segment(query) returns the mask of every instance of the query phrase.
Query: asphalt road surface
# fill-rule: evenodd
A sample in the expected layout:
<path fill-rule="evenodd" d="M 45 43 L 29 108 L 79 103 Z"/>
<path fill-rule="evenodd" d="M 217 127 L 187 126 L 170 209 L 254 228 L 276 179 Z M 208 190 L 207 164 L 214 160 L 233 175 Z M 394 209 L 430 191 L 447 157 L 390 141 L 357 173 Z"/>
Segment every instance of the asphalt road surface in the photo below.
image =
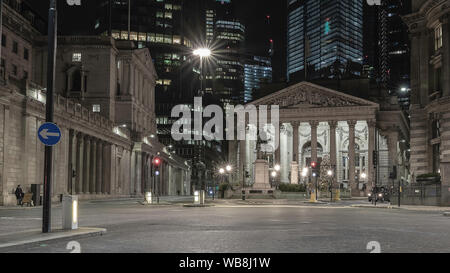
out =
<path fill-rule="evenodd" d="M 321 253 L 369 253 L 367 246 L 370 241 L 378 242 L 383 253 L 400 252 L 450 252 L 450 217 L 445 217 L 440 213 L 380 209 L 340 207 L 288 206 L 258 206 L 186 208 L 180 206 L 148 207 L 131 202 L 101 202 L 80 205 L 80 226 L 101 227 L 108 229 L 106 235 L 95 237 L 81 238 L 77 240 L 83 253 L 115 253 L 120 252 L 143 253 L 217 253 L 302 253 L 306 252 Z M 1 249 L 0 252 L 45 252 L 68 253 L 67 246 L 70 240 L 60 240 L 46 243 Z M 18 211 L 0 210 L 0 216 L 12 223 L 25 223 L 39 227 L 40 208 L 34 210 Z M 60 214 L 56 208 L 54 216 Z M 60 224 L 55 219 L 55 225 Z"/>

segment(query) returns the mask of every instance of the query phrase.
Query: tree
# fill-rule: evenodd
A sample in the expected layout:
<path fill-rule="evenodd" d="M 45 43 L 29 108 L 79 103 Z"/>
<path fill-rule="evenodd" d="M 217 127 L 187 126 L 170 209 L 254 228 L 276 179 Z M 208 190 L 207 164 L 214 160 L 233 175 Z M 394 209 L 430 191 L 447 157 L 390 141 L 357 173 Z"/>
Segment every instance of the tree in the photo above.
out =
<path fill-rule="evenodd" d="M 328 173 L 329 169 L 330 170 L 334 171 L 332 166 L 331 165 L 330 157 L 327 155 L 325 156 L 324 156 L 320 166 L 320 170 L 319 185 L 319 189 L 322 191 L 327 191 L 329 188 L 330 184 L 332 181 L 332 176 L 329 176 Z"/>

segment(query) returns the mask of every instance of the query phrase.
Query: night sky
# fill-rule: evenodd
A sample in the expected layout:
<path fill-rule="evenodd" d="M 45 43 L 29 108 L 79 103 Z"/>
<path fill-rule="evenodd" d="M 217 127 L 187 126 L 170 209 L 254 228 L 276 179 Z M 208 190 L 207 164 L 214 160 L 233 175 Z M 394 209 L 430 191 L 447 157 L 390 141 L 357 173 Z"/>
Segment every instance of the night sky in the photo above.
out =
<path fill-rule="evenodd" d="M 280 81 L 281 77 L 285 77 L 285 64 L 286 54 L 285 50 L 286 38 L 286 26 L 287 22 L 286 11 L 286 0 L 240 0 L 234 2 L 236 6 L 235 12 L 238 17 L 244 21 L 247 29 L 246 35 L 247 41 L 247 48 L 249 52 L 265 56 L 267 53 L 269 46 L 269 40 L 273 38 L 275 52 L 273 59 L 274 81 Z M 267 15 L 270 15 L 270 27 L 267 29 Z"/>
<path fill-rule="evenodd" d="M 233 4 L 236 17 L 242 20 L 246 26 L 246 45 L 247 53 L 264 56 L 268 54 L 269 44 L 271 38 L 274 42 L 273 70 L 274 74 L 273 77 L 275 82 L 280 81 L 285 77 L 286 43 L 286 0 L 234 0 Z M 79 8 L 69 7 L 64 4 L 65 0 L 59 0 L 58 5 L 59 17 L 64 16 L 64 23 L 67 24 L 67 22 L 80 25 L 84 28 L 89 29 L 92 21 L 80 19 L 79 12 L 70 12 Z M 47 17 L 48 4 L 49 0 L 26 0 L 43 18 Z M 270 15 L 270 26 L 267 25 L 267 15 Z M 61 25 L 61 19 L 59 28 L 64 28 L 67 26 Z M 88 1 L 87 4 L 91 4 L 95 1 Z"/>

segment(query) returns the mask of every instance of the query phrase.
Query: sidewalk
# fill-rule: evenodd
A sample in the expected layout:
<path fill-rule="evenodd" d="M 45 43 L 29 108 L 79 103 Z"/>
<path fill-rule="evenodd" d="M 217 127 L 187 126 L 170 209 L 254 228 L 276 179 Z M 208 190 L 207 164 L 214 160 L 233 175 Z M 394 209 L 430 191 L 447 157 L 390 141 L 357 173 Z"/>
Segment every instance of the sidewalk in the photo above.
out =
<path fill-rule="evenodd" d="M 370 208 L 391 209 L 406 210 L 413 211 L 420 211 L 435 212 L 439 212 L 446 213 L 450 214 L 450 207 L 425 206 L 402 205 L 399 207 L 395 205 L 379 203 L 375 206 L 371 204 L 355 204 L 351 205 L 351 207 L 360 208 Z"/>
<path fill-rule="evenodd" d="M 63 239 L 74 239 L 102 235 L 106 233 L 106 229 L 100 228 L 80 228 L 76 230 L 56 230 L 52 232 L 47 234 L 43 234 L 40 230 L 34 230 L 22 232 L 18 232 L 0 235 L 0 249 L 5 248 L 16 246 L 26 245 L 36 243 L 40 243 L 54 240 Z"/>

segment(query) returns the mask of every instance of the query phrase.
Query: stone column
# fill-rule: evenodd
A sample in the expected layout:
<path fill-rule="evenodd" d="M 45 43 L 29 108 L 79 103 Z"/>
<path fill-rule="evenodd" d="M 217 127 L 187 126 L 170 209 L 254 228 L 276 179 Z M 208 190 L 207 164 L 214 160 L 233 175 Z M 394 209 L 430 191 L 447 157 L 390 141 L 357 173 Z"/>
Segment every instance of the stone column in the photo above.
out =
<path fill-rule="evenodd" d="M 142 168 L 141 170 L 142 164 L 142 152 L 140 151 L 136 151 L 135 154 L 136 158 L 135 165 L 135 193 L 137 196 L 141 195 L 142 191 L 141 187 L 142 183 Z"/>
<path fill-rule="evenodd" d="M 337 155 L 336 136 L 336 131 L 338 123 L 337 121 L 331 121 L 327 124 L 329 124 L 330 132 L 330 163 L 333 169 L 333 170 L 334 181 L 336 185 L 337 179 Z"/>
<path fill-rule="evenodd" d="M 97 158 L 97 140 L 93 138 L 91 140 L 91 146 L 90 161 L 91 165 L 90 170 L 90 185 L 89 190 L 91 194 L 95 194 L 97 190 L 96 186 L 96 182 L 97 178 L 96 179 L 97 171 L 97 166 L 96 162 Z"/>
<path fill-rule="evenodd" d="M 102 187 L 102 193 L 105 194 L 109 194 L 110 192 L 110 177 L 111 171 L 110 173 L 111 165 L 111 148 L 110 144 L 105 142 L 102 149 L 103 153 L 103 164 L 102 171 L 103 175 L 102 176 L 103 180 Z"/>
<path fill-rule="evenodd" d="M 398 149 L 398 132 L 393 129 L 394 130 L 388 132 L 388 156 L 389 154 L 388 162 L 389 168 L 390 166 L 389 172 L 392 172 L 394 168 L 394 165 L 396 168 L 398 164 L 397 159 Z M 394 178 L 396 183 L 399 172 L 398 168 L 397 170 L 397 177 Z"/>
<path fill-rule="evenodd" d="M 349 128 L 349 141 L 348 152 L 349 162 L 348 160 L 349 168 L 349 184 L 351 188 L 352 197 L 353 196 L 359 196 L 359 190 L 355 182 L 355 127 L 357 122 L 355 121 L 347 121 Z"/>
<path fill-rule="evenodd" d="M 84 136 L 80 133 L 78 134 L 77 135 L 77 161 L 76 186 L 76 193 L 79 194 L 83 193 L 83 164 L 84 157 L 83 150 L 84 147 L 83 142 L 83 138 Z"/>
<path fill-rule="evenodd" d="M 103 161 L 103 143 L 100 139 L 97 143 L 97 151 L 96 158 L 97 156 L 96 163 L 97 168 L 96 177 L 96 192 L 97 194 L 101 194 L 102 193 L 103 175 L 102 171 Z"/>
<path fill-rule="evenodd" d="M 317 162 L 318 160 L 318 150 L 317 152 L 318 147 L 317 130 L 319 123 L 320 122 L 314 121 L 310 121 L 311 131 L 311 158 L 312 162 Z"/>
<path fill-rule="evenodd" d="M 83 185 L 83 193 L 88 194 L 90 193 L 89 185 L 90 173 L 90 149 L 91 141 L 89 136 L 85 136 L 84 141 L 84 160 Z"/>
<path fill-rule="evenodd" d="M 374 120 L 371 120 L 367 121 L 369 133 L 368 148 L 368 160 L 369 158 L 368 166 L 368 170 L 366 171 L 368 176 L 368 183 L 366 189 L 366 193 L 370 191 L 375 185 L 375 174 L 376 166 L 374 166 L 374 157 L 373 157 L 375 149 L 375 137 L 376 121 Z"/>
<path fill-rule="evenodd" d="M 296 121 L 292 123 L 291 124 L 293 128 L 293 161 L 291 164 L 291 184 L 298 184 L 299 178 L 299 162 L 300 164 L 299 155 L 299 128 L 300 122 Z"/>

